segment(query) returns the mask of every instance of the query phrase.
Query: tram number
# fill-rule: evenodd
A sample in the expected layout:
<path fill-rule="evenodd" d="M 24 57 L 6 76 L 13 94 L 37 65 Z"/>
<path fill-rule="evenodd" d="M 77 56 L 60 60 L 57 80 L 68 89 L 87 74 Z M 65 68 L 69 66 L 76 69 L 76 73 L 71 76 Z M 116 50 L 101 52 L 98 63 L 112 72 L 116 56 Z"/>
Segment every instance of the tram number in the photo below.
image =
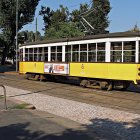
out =
<path fill-rule="evenodd" d="M 84 64 L 82 64 L 81 67 L 81 69 L 84 69 Z"/>

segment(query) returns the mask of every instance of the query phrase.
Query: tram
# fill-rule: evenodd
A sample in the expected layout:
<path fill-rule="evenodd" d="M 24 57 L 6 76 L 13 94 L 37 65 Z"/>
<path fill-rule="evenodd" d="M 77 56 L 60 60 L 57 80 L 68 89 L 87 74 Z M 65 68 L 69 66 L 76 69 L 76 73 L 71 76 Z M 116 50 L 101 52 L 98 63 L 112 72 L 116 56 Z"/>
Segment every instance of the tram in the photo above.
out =
<path fill-rule="evenodd" d="M 49 77 L 58 78 L 78 78 L 80 81 L 80 86 L 85 87 L 90 87 L 111 90 L 116 87 L 121 87 L 122 89 L 126 89 L 132 83 L 136 84 L 140 84 L 140 32 L 122 32 L 118 33 L 112 33 L 99 35 L 95 35 L 76 38 L 70 38 L 55 40 L 50 40 L 38 42 L 29 43 L 21 45 L 19 49 L 20 60 L 19 65 L 19 74 L 25 74 L 27 79 L 43 80 Z"/>

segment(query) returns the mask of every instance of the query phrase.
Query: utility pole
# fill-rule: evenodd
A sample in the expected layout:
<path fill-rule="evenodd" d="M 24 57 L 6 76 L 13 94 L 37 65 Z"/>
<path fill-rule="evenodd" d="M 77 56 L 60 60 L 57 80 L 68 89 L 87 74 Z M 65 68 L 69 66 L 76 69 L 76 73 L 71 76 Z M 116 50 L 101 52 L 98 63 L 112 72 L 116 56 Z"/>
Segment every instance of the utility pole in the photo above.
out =
<path fill-rule="evenodd" d="M 16 0 L 16 72 L 18 72 L 18 0 Z"/>
<path fill-rule="evenodd" d="M 35 37 L 35 41 L 37 41 L 37 34 L 38 28 L 37 30 L 38 24 L 38 20 L 36 16 L 36 25 L 35 23 L 36 27 Z"/>

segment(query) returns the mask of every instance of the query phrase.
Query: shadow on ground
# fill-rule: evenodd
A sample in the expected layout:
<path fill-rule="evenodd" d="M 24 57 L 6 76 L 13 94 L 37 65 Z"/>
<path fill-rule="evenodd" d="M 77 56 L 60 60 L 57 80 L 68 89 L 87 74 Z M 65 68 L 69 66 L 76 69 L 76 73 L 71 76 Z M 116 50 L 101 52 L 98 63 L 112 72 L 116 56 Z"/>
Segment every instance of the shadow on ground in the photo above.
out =
<path fill-rule="evenodd" d="M 45 128 L 44 131 L 33 130 L 35 131 L 29 129 L 30 125 L 33 125 L 29 122 L 23 123 L 18 123 L 0 127 L 0 139 L 3 140 L 140 140 L 140 120 L 134 120 L 134 122 L 130 124 L 129 123 L 121 122 L 123 123 L 118 122 L 114 122 L 110 120 L 106 119 L 93 119 L 95 120 L 91 120 L 91 125 L 88 125 L 82 126 L 86 129 L 82 130 L 66 129 L 63 131 L 58 133 L 54 133 L 52 134 L 47 132 L 47 128 L 48 128 L 52 127 L 50 126 L 46 123 L 46 130 Z M 42 124 L 40 122 L 40 126 L 36 127 L 36 129 L 40 127 L 41 127 Z"/>

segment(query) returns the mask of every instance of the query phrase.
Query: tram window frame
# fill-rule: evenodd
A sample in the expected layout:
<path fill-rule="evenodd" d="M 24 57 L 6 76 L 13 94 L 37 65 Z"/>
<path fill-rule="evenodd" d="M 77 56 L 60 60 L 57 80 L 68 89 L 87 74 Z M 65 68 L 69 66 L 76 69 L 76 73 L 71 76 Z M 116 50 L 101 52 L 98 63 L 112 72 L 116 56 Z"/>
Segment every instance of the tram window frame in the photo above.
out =
<path fill-rule="evenodd" d="M 111 57 L 110 55 L 111 62 L 122 62 L 122 53 L 123 55 L 122 48 L 122 41 L 120 42 L 111 42 L 111 47 L 110 51 L 111 51 L 110 53 Z"/>
<path fill-rule="evenodd" d="M 57 46 L 56 58 L 57 62 L 62 62 L 62 46 Z"/>
<path fill-rule="evenodd" d="M 28 61 L 28 48 L 25 48 L 25 61 Z"/>
<path fill-rule="evenodd" d="M 44 54 L 44 61 L 48 62 L 48 47 L 44 47 L 44 52 L 43 50 Z"/>
<path fill-rule="evenodd" d="M 100 42 L 102 43 L 97 43 L 97 48 L 96 46 L 97 52 L 97 62 L 105 62 L 106 49 L 105 42 Z"/>
<path fill-rule="evenodd" d="M 51 53 L 50 51 L 51 55 L 51 61 L 60 62 L 62 62 L 62 46 L 52 46 L 51 49 Z M 61 48 L 60 49 L 60 47 L 61 47 Z"/>
<path fill-rule="evenodd" d="M 43 47 L 39 47 L 37 50 L 37 61 L 39 61 L 39 62 L 44 60 L 43 51 Z"/>
<path fill-rule="evenodd" d="M 65 50 L 65 61 L 67 62 L 71 62 L 72 58 L 72 45 L 66 45 Z"/>
<path fill-rule="evenodd" d="M 19 52 L 19 60 L 22 61 L 23 61 L 23 49 L 20 49 Z"/>
<path fill-rule="evenodd" d="M 123 62 L 130 62 L 134 63 L 135 62 L 136 54 L 136 42 L 134 41 L 124 41 L 123 44 Z"/>
<path fill-rule="evenodd" d="M 34 61 L 33 58 L 34 58 L 33 55 L 33 48 L 29 48 L 28 51 L 28 61 L 32 61 L 30 62 Z"/>
<path fill-rule="evenodd" d="M 80 44 L 80 48 L 79 53 L 80 57 L 79 55 L 80 59 L 80 62 L 87 62 L 88 60 L 87 61 L 88 51 L 87 44 Z"/>
<path fill-rule="evenodd" d="M 72 45 L 72 62 L 79 62 L 79 50 L 80 52 L 79 48 L 79 44 L 76 44 Z"/>
<path fill-rule="evenodd" d="M 89 43 L 88 46 L 88 62 L 97 62 L 97 43 Z"/>
<path fill-rule="evenodd" d="M 34 52 L 33 50 L 34 56 L 34 61 L 37 61 L 38 57 L 37 59 L 37 51 L 38 53 L 37 48 L 34 48 Z"/>

